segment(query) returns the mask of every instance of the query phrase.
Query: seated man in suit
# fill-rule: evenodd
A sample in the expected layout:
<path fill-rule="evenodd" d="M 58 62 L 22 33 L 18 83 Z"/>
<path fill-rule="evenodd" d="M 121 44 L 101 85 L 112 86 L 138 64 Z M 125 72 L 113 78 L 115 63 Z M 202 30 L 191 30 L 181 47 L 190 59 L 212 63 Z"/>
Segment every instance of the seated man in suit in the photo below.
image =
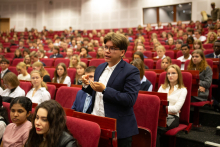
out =
<path fill-rule="evenodd" d="M 12 72 L 9 70 L 8 69 L 10 62 L 10 61 L 4 58 L 3 58 L 0 63 L 1 63 L 1 67 L 2 69 L 1 74 L 1 78 L 2 80 L 4 76 L 9 72 Z"/>
<path fill-rule="evenodd" d="M 87 109 L 88 111 L 90 107 L 91 107 L 92 101 L 92 95 L 91 95 L 87 93 L 82 90 L 81 90 L 79 91 L 78 92 L 76 98 L 71 109 L 75 109 L 73 110 L 80 112 L 87 113 Z M 85 75 L 88 75 L 89 77 L 89 81 L 94 81 L 94 75 L 96 67 L 94 66 L 90 66 L 88 67 L 87 67 L 85 71 Z"/>
<path fill-rule="evenodd" d="M 50 56 L 50 58 L 63 58 L 63 56 L 64 55 L 60 54 L 60 50 L 58 46 L 54 46 L 53 49 L 53 55 Z"/>
<path fill-rule="evenodd" d="M 117 119 L 117 127 L 118 143 L 118 147 L 128 147 L 132 145 L 132 136 L 138 134 L 138 129 L 133 107 L 137 99 L 138 94 L 140 87 L 140 73 L 138 69 L 130 64 L 126 62 L 122 59 L 127 50 L 128 44 L 127 38 L 123 35 L 112 32 L 107 34 L 104 38 L 104 57 L 106 62 L 98 66 L 95 71 L 94 80 L 95 82 L 89 81 L 89 76 L 82 76 L 83 86 L 83 90 L 91 95 L 92 95 L 92 102 L 91 109 L 87 112 L 94 115 L 113 118 Z"/>
<path fill-rule="evenodd" d="M 214 52 L 210 54 L 205 55 L 206 58 L 220 58 L 220 40 L 218 40 L 214 43 L 213 48 Z"/>
<path fill-rule="evenodd" d="M 36 62 L 40 62 L 44 65 L 42 66 L 46 66 L 45 63 L 41 62 L 39 59 L 38 55 L 36 51 L 32 51 L 30 54 L 31 64 L 32 62 L 32 64 Z"/>

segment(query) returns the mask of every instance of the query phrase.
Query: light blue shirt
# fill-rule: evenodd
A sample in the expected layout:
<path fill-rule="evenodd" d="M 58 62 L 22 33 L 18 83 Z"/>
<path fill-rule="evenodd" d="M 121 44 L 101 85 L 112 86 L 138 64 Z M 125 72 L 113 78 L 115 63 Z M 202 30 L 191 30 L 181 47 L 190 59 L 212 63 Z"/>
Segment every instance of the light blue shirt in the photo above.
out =
<path fill-rule="evenodd" d="M 85 112 L 87 111 L 91 100 L 92 100 L 92 96 L 87 93 L 87 97 L 86 97 L 83 109 L 83 113 L 87 113 Z"/>

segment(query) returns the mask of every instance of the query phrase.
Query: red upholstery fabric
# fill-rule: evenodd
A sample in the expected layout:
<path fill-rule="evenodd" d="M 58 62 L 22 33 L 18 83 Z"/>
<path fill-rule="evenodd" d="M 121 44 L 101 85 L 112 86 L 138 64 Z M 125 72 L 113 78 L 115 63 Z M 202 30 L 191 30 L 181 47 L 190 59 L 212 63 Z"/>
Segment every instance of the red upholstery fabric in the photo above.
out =
<path fill-rule="evenodd" d="M 96 54 L 98 53 L 95 52 L 91 52 L 87 53 L 91 56 L 93 57 L 91 58 L 96 58 Z"/>
<path fill-rule="evenodd" d="M 152 147 L 155 147 L 156 145 L 156 139 L 157 133 L 158 121 L 160 105 L 160 99 L 157 97 L 159 96 L 143 94 L 138 94 L 138 97 L 134 106 L 134 111 L 136 118 L 138 126 L 147 128 L 148 129 L 152 132 Z"/>
<path fill-rule="evenodd" d="M 193 102 L 192 101 L 191 106 L 200 107 L 201 107 L 211 102 L 209 101 L 202 101 L 200 102 Z"/>
<path fill-rule="evenodd" d="M 179 125 L 179 126 L 166 132 L 165 134 L 169 136 L 174 136 L 180 131 L 184 130 L 187 126 L 188 125 L 180 124 Z"/>
<path fill-rule="evenodd" d="M 176 64 L 177 65 L 181 68 L 181 61 L 176 59 L 170 59 L 172 60 L 172 64 Z M 161 59 L 157 61 L 156 64 L 156 69 L 161 69 L 161 64 L 162 60 Z"/>
<path fill-rule="evenodd" d="M 64 59 L 66 56 L 66 52 L 60 52 L 61 56 L 62 54 Z M 48 56 L 48 58 L 49 58 L 49 57 Z"/>
<path fill-rule="evenodd" d="M 127 51 L 125 54 L 125 58 L 132 58 L 133 56 L 133 52 L 131 51 Z"/>
<path fill-rule="evenodd" d="M 97 66 L 105 62 L 105 59 L 91 59 L 90 64 L 89 62 L 89 66 L 94 66 L 99 67 Z"/>
<path fill-rule="evenodd" d="M 55 68 L 45 68 L 45 70 L 47 70 L 50 75 L 50 76 L 51 82 L 54 76 L 54 74 Z"/>
<path fill-rule="evenodd" d="M 213 53 L 215 51 L 212 49 L 206 49 L 204 52 L 205 55 Z"/>
<path fill-rule="evenodd" d="M 89 64 L 89 62 L 87 58 L 83 58 L 79 59 L 82 60 L 80 61 L 86 63 L 87 67 Z"/>
<path fill-rule="evenodd" d="M 144 51 L 144 53 L 143 54 L 149 58 L 152 58 L 152 52 L 150 51 Z"/>
<path fill-rule="evenodd" d="M 11 65 L 13 66 L 17 66 L 18 63 L 23 62 L 24 59 L 22 58 L 15 58 L 12 63 Z"/>
<path fill-rule="evenodd" d="M 70 61 L 71 60 L 62 58 L 57 58 L 56 60 L 55 58 L 54 67 L 55 67 L 60 63 L 64 63 L 68 69 Z"/>
<path fill-rule="evenodd" d="M 74 84 L 74 81 L 76 73 L 76 69 L 74 68 L 71 68 L 67 69 L 68 76 L 71 78 L 71 83 Z"/>
<path fill-rule="evenodd" d="M 62 107 L 69 108 L 71 108 L 73 104 L 73 102 L 74 102 L 78 91 L 82 89 L 81 88 L 75 87 L 71 87 L 61 86 L 57 91 L 55 100 L 60 103 Z"/>
<path fill-rule="evenodd" d="M 144 63 L 147 67 L 148 66 L 149 69 L 153 69 L 154 65 L 154 61 L 151 59 L 144 59 Z"/>
<path fill-rule="evenodd" d="M 51 95 L 51 99 L 55 99 L 56 86 L 54 85 L 47 84 L 48 90 L 48 91 L 50 94 Z"/>
<path fill-rule="evenodd" d="M 129 59 L 124 58 L 123 60 L 127 62 L 128 63 L 129 63 Z"/>
<path fill-rule="evenodd" d="M 212 49 L 213 48 L 213 44 L 203 44 L 203 47 L 206 49 Z"/>
<path fill-rule="evenodd" d="M 213 61 L 210 59 L 206 59 L 207 62 L 212 69 L 213 67 Z M 184 69 L 187 70 L 187 68 L 189 64 L 190 60 L 187 60 L 185 63 Z"/>
<path fill-rule="evenodd" d="M 128 46 L 127 51 L 133 51 L 134 47 L 132 46 Z"/>
<path fill-rule="evenodd" d="M 97 147 L 99 143 L 99 140 L 101 132 L 100 126 L 96 123 L 89 121 L 72 117 L 66 116 L 67 119 L 66 124 L 68 129 L 71 133 L 75 139 L 77 139 L 78 142 L 81 147 Z"/>
<path fill-rule="evenodd" d="M 18 73 L 15 66 L 9 66 L 8 68 L 9 70 L 17 75 L 18 75 Z"/>
<path fill-rule="evenodd" d="M 14 53 L 7 53 L 3 56 L 5 56 L 5 58 L 14 58 Z"/>
<path fill-rule="evenodd" d="M 33 69 L 31 68 L 33 67 L 28 67 L 27 72 L 30 74 Z"/>
<path fill-rule="evenodd" d="M 19 85 L 25 92 L 26 95 L 27 93 L 28 92 L 31 90 L 32 86 L 33 85 L 29 82 L 20 82 L 20 85 Z"/>
<path fill-rule="evenodd" d="M 157 76 L 155 72 L 151 71 L 145 71 L 145 75 L 148 80 L 152 83 L 153 87 L 152 91 L 156 90 L 155 89 L 156 82 Z"/>
<path fill-rule="evenodd" d="M 54 67 L 54 59 L 52 58 L 43 58 L 39 60 L 46 64 L 46 66 L 52 67 L 53 65 Z"/>
<path fill-rule="evenodd" d="M 167 50 L 165 53 L 165 55 L 171 57 L 169 58 L 174 59 L 174 51 L 170 50 Z M 154 57 L 158 56 L 157 55 L 156 51 L 154 54 Z"/>
<path fill-rule="evenodd" d="M 9 121 L 12 122 L 10 116 L 10 103 L 4 102 L 2 102 L 4 108 L 5 107 L 7 109 L 8 117 Z"/>

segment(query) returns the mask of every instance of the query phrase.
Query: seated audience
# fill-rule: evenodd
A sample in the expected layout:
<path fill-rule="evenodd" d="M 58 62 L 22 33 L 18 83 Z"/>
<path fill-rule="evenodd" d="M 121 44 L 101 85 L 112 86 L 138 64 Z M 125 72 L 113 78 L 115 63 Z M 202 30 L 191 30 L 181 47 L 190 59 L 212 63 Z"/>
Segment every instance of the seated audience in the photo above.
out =
<path fill-rule="evenodd" d="M 142 52 L 138 51 L 134 53 L 133 56 L 133 60 L 137 59 L 141 59 L 144 63 L 144 56 Z M 148 66 L 145 65 L 145 69 L 149 69 Z"/>
<path fill-rule="evenodd" d="M 27 72 L 27 68 L 25 63 L 23 62 L 21 62 L 17 64 L 16 69 L 19 74 L 18 76 L 18 80 L 22 80 L 29 81 L 31 80 L 30 74 Z"/>
<path fill-rule="evenodd" d="M 187 33 L 183 33 L 182 40 L 184 45 L 185 44 L 187 43 L 187 39 L 188 37 Z"/>
<path fill-rule="evenodd" d="M 50 76 L 48 72 L 47 73 L 47 69 L 46 71 L 42 63 L 40 62 L 35 62 L 32 66 L 33 70 L 37 70 L 41 72 L 43 76 L 43 81 L 46 82 L 51 82 Z"/>
<path fill-rule="evenodd" d="M 92 95 L 90 95 L 82 90 L 78 91 L 78 92 L 76 96 L 76 98 L 73 104 L 71 109 L 75 109 L 73 110 L 80 112 L 87 113 L 87 110 L 91 109 L 92 99 Z M 96 67 L 94 66 L 89 66 L 91 67 L 87 67 L 85 71 L 85 78 L 86 76 L 89 80 L 90 81 L 94 81 L 94 75 Z"/>
<path fill-rule="evenodd" d="M 194 50 L 199 49 L 203 50 L 201 51 L 205 51 L 205 50 L 201 41 L 199 40 L 195 40 L 193 44 L 193 48 Z"/>
<path fill-rule="evenodd" d="M 209 17 L 207 21 L 207 24 L 203 27 L 205 28 L 209 28 L 210 26 L 214 26 L 213 22 L 211 17 Z"/>
<path fill-rule="evenodd" d="M 148 58 L 148 57 L 144 55 L 144 51 L 146 51 L 145 48 L 146 47 L 142 44 L 138 44 L 140 45 L 137 45 L 137 47 L 136 51 L 141 52 L 143 54 L 144 58 Z"/>
<path fill-rule="evenodd" d="M 25 49 L 24 44 L 24 42 L 20 40 L 18 45 L 18 49 Z"/>
<path fill-rule="evenodd" d="M 67 52 L 68 46 L 69 45 L 65 42 L 62 43 L 62 49 L 64 49 L 60 52 Z"/>
<path fill-rule="evenodd" d="M 176 59 L 179 60 L 182 62 L 185 62 L 186 60 L 190 60 L 192 56 L 191 56 L 190 52 L 190 48 L 188 44 L 183 44 L 181 47 L 181 49 L 183 56 L 182 56 Z M 185 70 L 184 69 L 185 64 L 181 64 L 181 70 Z"/>
<path fill-rule="evenodd" d="M 45 82 L 43 82 L 43 75 L 40 71 L 36 70 L 33 70 L 31 73 L 31 82 L 33 86 L 33 88 L 27 93 L 26 98 L 27 96 L 30 100 L 31 98 L 32 103 L 36 103 L 39 104 L 47 100 L 50 100 L 51 99 L 51 95 L 50 94 L 47 90 L 47 86 Z"/>
<path fill-rule="evenodd" d="M 88 49 L 86 47 L 82 47 L 80 50 L 80 55 L 79 53 L 80 58 L 92 58 L 88 53 Z"/>
<path fill-rule="evenodd" d="M 147 79 L 145 76 L 145 67 L 144 62 L 140 59 L 134 59 L 131 63 L 131 64 L 139 69 L 140 73 L 140 83 L 141 85 L 139 90 L 144 91 L 149 91 L 151 92 L 153 88 L 153 87 L 152 83 L 148 80 Z"/>
<path fill-rule="evenodd" d="M 23 58 L 21 52 L 21 50 L 20 49 L 16 49 L 14 53 L 14 59 L 17 58 Z"/>
<path fill-rule="evenodd" d="M 71 85 L 71 80 L 69 76 L 68 75 L 66 65 L 63 63 L 59 63 L 56 68 L 55 73 L 54 71 L 54 76 L 52 80 L 53 83 L 67 84 L 68 87 L 72 86 Z"/>
<path fill-rule="evenodd" d="M 198 50 L 198 49 L 192 52 L 192 57 L 187 68 L 189 70 L 199 70 L 199 83 L 198 96 L 193 96 L 191 99 L 191 101 L 202 101 L 207 100 L 209 93 L 209 89 L 211 85 L 212 81 L 212 77 L 213 73 L 211 68 L 210 67 L 207 62 L 204 54 L 202 50 Z"/>
<path fill-rule="evenodd" d="M 158 46 L 156 49 L 157 56 L 153 58 L 162 59 L 166 57 L 165 54 L 166 48 L 165 50 L 164 46 Z"/>
<path fill-rule="evenodd" d="M 30 121 L 28 120 L 32 110 L 32 103 L 30 99 L 22 96 L 23 97 L 17 97 L 12 100 L 10 104 L 10 116 L 12 123 L 10 123 L 6 128 L 3 137 L 1 147 L 22 147 L 24 146 L 29 135 L 29 132 L 32 127 L 32 125 Z"/>
<path fill-rule="evenodd" d="M 195 37 L 194 35 L 194 40 L 198 40 L 202 41 L 202 42 L 206 40 L 206 37 L 201 35 L 202 34 L 200 30 L 195 30 L 194 33 Z"/>
<path fill-rule="evenodd" d="M 71 58 L 73 54 L 73 49 L 72 48 L 68 48 L 67 51 L 65 59 L 71 59 Z"/>
<path fill-rule="evenodd" d="M 46 146 L 51 147 L 77 147 L 78 145 L 76 140 L 72 137 L 67 128 L 66 123 L 66 115 L 63 109 L 59 103 L 54 100 L 50 100 L 44 102 L 37 106 L 33 115 L 32 127 L 30 131 L 29 136 L 25 145 L 25 147 L 34 147 L 34 146 L 38 147 L 42 147 Z"/>
<path fill-rule="evenodd" d="M 161 69 L 164 69 L 166 72 L 167 70 L 170 65 L 172 65 L 172 61 L 170 57 L 166 56 L 166 57 L 162 59 L 161 64 Z"/>
<path fill-rule="evenodd" d="M 214 52 L 206 55 L 205 57 L 208 58 L 220 58 L 220 40 L 218 40 L 214 43 L 213 48 Z"/>
<path fill-rule="evenodd" d="M 157 27 L 156 25 L 155 30 L 162 29 L 163 29 L 162 23 L 160 22 L 158 22 Z"/>
<path fill-rule="evenodd" d="M 80 59 L 79 55 L 75 54 L 74 54 L 70 60 L 70 62 L 69 67 L 73 68 L 77 68 L 76 67 L 80 61 Z"/>
<path fill-rule="evenodd" d="M 53 49 L 53 55 L 50 56 L 50 58 L 63 58 L 63 56 L 64 55 L 60 54 L 60 50 L 58 46 L 54 46 Z"/>
<path fill-rule="evenodd" d="M 23 61 L 26 65 L 26 67 L 30 67 L 31 66 L 31 62 L 30 57 L 31 56 L 27 55 L 24 57 L 24 61 Z"/>
<path fill-rule="evenodd" d="M 97 51 L 96 58 L 104 58 L 104 52 L 103 47 L 99 47 Z"/>
<path fill-rule="evenodd" d="M 2 142 L 2 138 L 7 125 L 9 124 L 8 115 L 7 108 L 3 107 L 2 98 L 2 96 L 0 96 L 0 144 Z"/>
<path fill-rule="evenodd" d="M 183 41 L 181 39 L 177 39 L 176 42 L 174 50 L 181 50 L 181 45 L 182 47 Z"/>
<path fill-rule="evenodd" d="M 23 52 L 23 57 L 25 57 L 25 56 L 30 54 L 30 50 L 28 49 L 24 49 Z"/>
<path fill-rule="evenodd" d="M 32 51 L 30 54 L 30 59 L 32 64 L 34 64 L 36 62 L 40 62 L 44 65 L 42 66 L 46 66 L 44 62 L 43 64 L 43 62 L 39 60 L 38 53 L 36 51 Z"/>
<path fill-rule="evenodd" d="M 39 49 L 37 52 L 38 56 L 39 59 L 44 58 L 48 58 L 45 54 L 44 50 L 43 49 Z"/>
<path fill-rule="evenodd" d="M 207 41 L 203 44 L 211 44 L 209 43 L 213 44 L 215 44 L 213 43 L 217 40 L 217 36 L 215 32 L 212 32 L 208 33 Z"/>
<path fill-rule="evenodd" d="M 168 114 L 166 128 L 158 128 L 157 141 L 157 146 L 160 146 L 161 136 L 162 134 L 166 134 L 164 133 L 169 130 L 179 126 L 179 114 L 182 107 L 185 101 L 187 93 L 187 89 L 184 86 L 181 70 L 180 70 L 179 66 L 174 64 L 175 65 L 170 65 L 167 70 L 167 75 L 165 79 L 165 83 L 161 85 L 158 91 L 158 92 L 167 93 L 167 99 L 169 102 L 169 106 L 167 106 L 168 110 Z"/>
<path fill-rule="evenodd" d="M 82 85 L 82 77 L 85 73 L 85 68 L 86 70 L 87 66 L 84 62 L 79 62 L 77 66 L 76 67 L 76 75 L 74 80 L 74 84 L 77 85 Z"/>
<path fill-rule="evenodd" d="M 12 71 L 8 70 L 8 69 L 10 61 L 4 58 L 3 58 L 0 63 L 1 63 L 1 79 L 3 79 L 3 77 L 8 73 Z"/>
<path fill-rule="evenodd" d="M 174 45 L 174 39 L 171 37 L 170 37 L 167 42 L 167 45 Z"/>

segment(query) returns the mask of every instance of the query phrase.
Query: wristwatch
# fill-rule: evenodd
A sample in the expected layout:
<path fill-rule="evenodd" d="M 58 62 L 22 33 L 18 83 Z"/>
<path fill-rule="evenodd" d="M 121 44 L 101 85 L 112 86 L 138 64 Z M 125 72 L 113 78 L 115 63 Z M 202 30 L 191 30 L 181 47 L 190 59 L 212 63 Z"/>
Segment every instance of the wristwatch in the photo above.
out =
<path fill-rule="evenodd" d="M 103 96 L 106 90 L 106 87 L 102 92 Z"/>

